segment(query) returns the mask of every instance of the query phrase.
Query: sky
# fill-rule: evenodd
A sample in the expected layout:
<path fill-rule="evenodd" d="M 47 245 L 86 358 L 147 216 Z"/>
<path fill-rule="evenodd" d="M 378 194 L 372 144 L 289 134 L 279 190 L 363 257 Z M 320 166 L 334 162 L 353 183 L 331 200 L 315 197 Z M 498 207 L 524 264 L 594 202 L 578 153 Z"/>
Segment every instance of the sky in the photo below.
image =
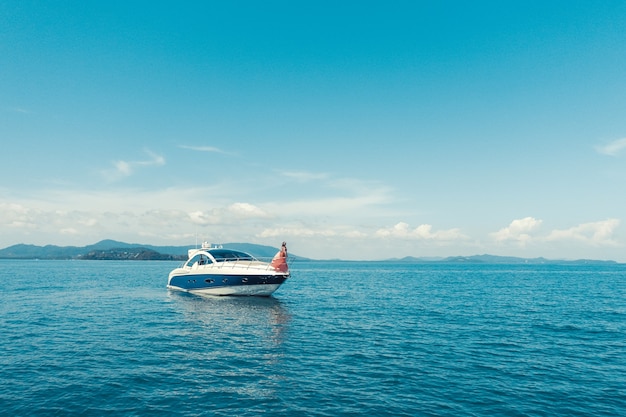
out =
<path fill-rule="evenodd" d="M 486 254 L 557 259 L 608 259 L 626 263 L 626 2 L 620 1 L 261 1 L 108 1 L 104 2 L 0 0 L 0 249 L 16 244 L 83 246 L 107 239 L 154 245 L 243 242 L 275 246 L 286 240 L 291 253 L 317 259 L 373 260 L 407 256 L 432 257 Z"/>

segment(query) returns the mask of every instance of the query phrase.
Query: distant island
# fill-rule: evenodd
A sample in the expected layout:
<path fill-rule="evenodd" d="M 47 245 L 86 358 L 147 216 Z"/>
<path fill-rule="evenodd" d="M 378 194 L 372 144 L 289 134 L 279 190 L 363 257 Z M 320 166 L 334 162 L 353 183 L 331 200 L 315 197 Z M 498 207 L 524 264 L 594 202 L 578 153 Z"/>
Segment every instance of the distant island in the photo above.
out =
<path fill-rule="evenodd" d="M 443 258 L 423 258 L 407 257 L 395 260 L 399 262 L 407 262 L 412 263 L 429 262 L 467 264 L 525 264 L 529 265 L 552 264 L 618 264 L 618 262 L 610 260 L 599 260 L 585 259 L 569 260 L 547 259 L 542 257 L 534 258 L 527 258 L 504 256 L 500 256 L 484 254 L 485 255 L 461 256 L 455 256 Z"/>
<path fill-rule="evenodd" d="M 192 245 L 186 246 L 156 246 L 121 242 L 113 240 L 103 240 L 95 244 L 81 247 L 48 245 L 42 246 L 23 244 L 14 245 L 0 250 L 0 259 L 97 260 L 150 260 L 183 261 L 187 259 L 187 251 L 196 247 Z M 461 256 L 454 256 L 442 258 L 413 257 L 395 258 L 383 260 L 377 260 L 376 262 L 472 264 L 526 264 L 530 265 L 549 264 L 619 264 L 614 261 L 584 259 L 572 260 L 552 260 L 541 257 L 535 258 L 526 258 L 503 256 L 485 255 Z M 268 258 L 274 256 L 279 249 L 274 247 L 247 243 L 224 243 L 223 246 L 249 253 L 258 258 Z M 302 261 L 316 261 L 312 259 L 290 254 L 290 258 Z M 340 259 L 334 259 L 331 261 L 344 262 Z"/>
<path fill-rule="evenodd" d="M 176 260 L 183 261 L 187 259 L 187 257 L 183 255 L 173 255 L 160 253 L 154 250 L 148 249 L 141 247 L 129 248 L 123 249 L 117 248 L 106 250 L 95 250 L 83 255 L 79 255 L 74 259 L 91 260 Z"/>

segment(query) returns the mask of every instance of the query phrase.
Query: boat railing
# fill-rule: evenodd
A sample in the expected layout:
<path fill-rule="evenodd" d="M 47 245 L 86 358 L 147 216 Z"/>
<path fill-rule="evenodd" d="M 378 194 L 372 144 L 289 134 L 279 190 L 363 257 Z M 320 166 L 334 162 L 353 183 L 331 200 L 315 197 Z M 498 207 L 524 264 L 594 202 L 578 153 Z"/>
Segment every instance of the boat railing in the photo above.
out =
<path fill-rule="evenodd" d="M 219 269 L 228 268 L 241 268 L 261 270 L 274 271 L 275 269 L 271 264 L 273 257 L 255 257 L 251 258 L 220 258 L 216 260 L 218 262 L 201 264 L 196 266 L 203 267 L 211 267 Z M 184 268 L 192 266 L 188 264 L 189 260 L 188 260 L 180 264 L 179 268 Z M 287 265 L 291 266 L 294 258 L 287 257 Z"/>
<path fill-rule="evenodd" d="M 275 269 L 271 264 L 273 257 L 255 257 L 251 259 L 249 258 L 226 258 L 218 259 L 214 265 L 220 269 L 225 268 L 240 268 L 261 270 L 274 271 Z M 291 262 L 291 258 L 287 258 L 287 265 L 289 266 Z"/>

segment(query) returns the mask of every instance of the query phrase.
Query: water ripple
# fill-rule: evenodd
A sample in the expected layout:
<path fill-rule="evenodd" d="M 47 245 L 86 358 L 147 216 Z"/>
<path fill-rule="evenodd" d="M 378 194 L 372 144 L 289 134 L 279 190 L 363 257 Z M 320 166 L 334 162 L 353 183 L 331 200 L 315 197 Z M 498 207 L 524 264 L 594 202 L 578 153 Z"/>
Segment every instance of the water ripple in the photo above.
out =
<path fill-rule="evenodd" d="M 412 416 L 479 416 L 626 415 L 626 268 L 622 266 L 573 266 L 415 265 L 374 263 L 302 263 L 294 266 L 292 278 L 271 298 L 204 298 L 164 289 L 169 262 L 50 262 L 0 261 L 0 276 L 5 288 L 0 294 L 0 324 L 2 328 L 0 367 L 0 412 L 9 415 L 81 415 L 246 416 L 267 415 L 345 416 L 349 415 Z"/>

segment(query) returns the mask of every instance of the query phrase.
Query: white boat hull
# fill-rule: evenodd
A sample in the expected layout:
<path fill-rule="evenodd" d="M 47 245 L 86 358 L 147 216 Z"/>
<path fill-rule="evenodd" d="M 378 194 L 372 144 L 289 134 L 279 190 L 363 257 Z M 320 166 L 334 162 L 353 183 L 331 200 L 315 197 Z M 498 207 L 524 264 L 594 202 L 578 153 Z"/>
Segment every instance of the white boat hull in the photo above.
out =
<path fill-rule="evenodd" d="M 167 287 L 199 295 L 209 295 L 224 296 L 228 295 L 253 296 L 269 296 L 277 290 L 290 276 L 286 262 L 274 264 L 260 261 L 246 253 L 220 248 L 204 248 L 199 250 L 190 250 L 189 259 L 184 265 L 170 272 Z"/>
<path fill-rule="evenodd" d="M 281 284 L 264 284 L 260 285 L 234 286 L 211 288 L 188 290 L 183 291 L 203 296 L 228 296 L 232 295 L 237 296 L 270 296 L 279 288 Z"/>

